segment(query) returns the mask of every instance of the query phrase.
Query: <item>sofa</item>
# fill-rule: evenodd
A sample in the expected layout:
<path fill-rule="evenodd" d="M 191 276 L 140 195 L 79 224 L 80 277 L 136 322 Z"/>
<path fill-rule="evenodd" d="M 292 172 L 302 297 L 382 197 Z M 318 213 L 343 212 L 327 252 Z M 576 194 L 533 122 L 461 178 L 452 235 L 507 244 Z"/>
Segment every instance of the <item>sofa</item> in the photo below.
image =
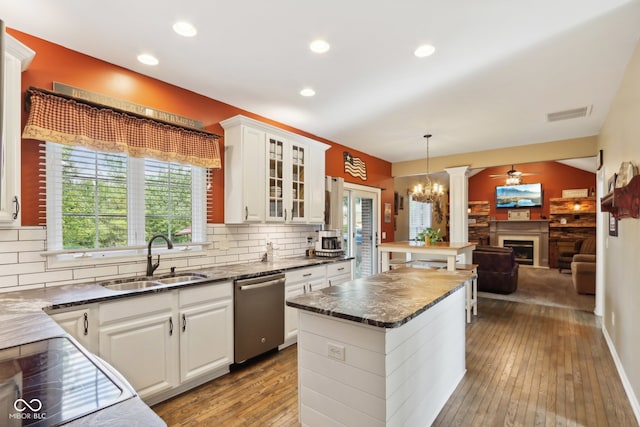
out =
<path fill-rule="evenodd" d="M 573 256 L 573 260 L 571 264 L 572 280 L 574 288 L 578 294 L 595 294 L 596 280 L 596 256 L 591 254 L 577 254 Z"/>
<path fill-rule="evenodd" d="M 584 254 L 595 255 L 596 251 L 596 241 L 595 237 L 591 237 L 579 240 L 575 242 L 573 250 L 569 251 L 561 252 L 558 257 L 558 268 L 560 273 L 563 270 L 571 270 L 571 264 L 572 264 L 574 255 L 579 254 Z"/>
<path fill-rule="evenodd" d="M 472 254 L 473 263 L 478 265 L 478 272 L 477 287 L 478 291 L 507 294 L 517 291 L 518 273 L 519 264 L 515 260 L 515 255 L 512 248 L 508 248 L 493 246 L 482 246 L 476 248 Z"/>

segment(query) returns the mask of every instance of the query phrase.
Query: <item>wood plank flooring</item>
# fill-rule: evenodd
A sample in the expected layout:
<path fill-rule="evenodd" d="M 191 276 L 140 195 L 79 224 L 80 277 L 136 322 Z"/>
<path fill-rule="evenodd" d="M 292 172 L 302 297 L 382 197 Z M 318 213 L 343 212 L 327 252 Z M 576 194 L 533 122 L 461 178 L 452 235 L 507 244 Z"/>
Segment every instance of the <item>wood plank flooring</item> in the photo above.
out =
<path fill-rule="evenodd" d="M 467 373 L 435 421 L 436 426 L 638 426 L 601 332 L 592 313 L 570 309 L 482 298 L 479 302 L 479 314 L 467 328 Z M 171 426 L 298 426 L 296 346 L 291 347 L 151 408 Z"/>

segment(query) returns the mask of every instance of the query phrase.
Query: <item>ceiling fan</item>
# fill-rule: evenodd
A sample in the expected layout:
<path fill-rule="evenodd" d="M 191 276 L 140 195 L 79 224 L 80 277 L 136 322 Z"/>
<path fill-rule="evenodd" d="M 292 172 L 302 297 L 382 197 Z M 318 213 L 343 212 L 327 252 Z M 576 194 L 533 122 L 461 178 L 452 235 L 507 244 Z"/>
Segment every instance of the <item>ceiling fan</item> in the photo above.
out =
<path fill-rule="evenodd" d="M 515 169 L 513 164 L 510 169 L 504 174 L 494 174 L 488 175 L 492 178 L 495 179 L 501 178 L 506 179 L 506 185 L 514 185 L 522 183 L 522 178 L 525 176 L 531 176 L 539 174 L 537 173 L 526 173 Z"/>

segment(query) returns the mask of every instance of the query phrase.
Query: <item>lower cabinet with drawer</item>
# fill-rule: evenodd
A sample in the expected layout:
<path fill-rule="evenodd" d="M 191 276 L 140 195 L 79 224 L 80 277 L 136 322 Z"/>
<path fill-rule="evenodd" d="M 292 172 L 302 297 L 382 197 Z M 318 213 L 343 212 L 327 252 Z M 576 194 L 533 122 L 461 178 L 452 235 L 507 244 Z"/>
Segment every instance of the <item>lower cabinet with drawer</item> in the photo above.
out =
<path fill-rule="evenodd" d="M 328 286 L 332 286 L 347 282 L 352 280 L 352 262 L 354 262 L 350 260 L 348 261 L 344 261 L 327 264 L 326 269 L 327 269 L 326 273 L 327 283 Z"/>
<path fill-rule="evenodd" d="M 327 286 L 326 277 L 326 268 L 324 265 L 313 267 L 305 268 L 289 271 L 285 273 L 285 300 L 289 298 L 317 290 Z M 284 323 L 285 327 L 285 342 L 279 348 L 283 348 L 297 342 L 298 324 L 298 310 L 285 305 L 285 319 Z"/>
<path fill-rule="evenodd" d="M 99 342 L 100 356 L 120 371 L 147 403 L 153 404 L 228 372 L 233 360 L 233 310 L 231 281 L 219 284 L 203 285 L 138 297 L 131 297 L 118 301 L 99 304 Z"/>

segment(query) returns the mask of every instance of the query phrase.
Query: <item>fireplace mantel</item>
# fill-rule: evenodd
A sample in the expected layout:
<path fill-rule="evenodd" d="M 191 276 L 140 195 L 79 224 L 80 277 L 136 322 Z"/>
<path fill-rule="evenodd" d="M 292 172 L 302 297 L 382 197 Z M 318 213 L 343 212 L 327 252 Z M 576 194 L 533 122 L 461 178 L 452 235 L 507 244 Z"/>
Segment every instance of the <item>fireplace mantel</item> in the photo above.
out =
<path fill-rule="evenodd" d="M 536 249 L 537 253 L 536 261 L 539 263 L 535 266 L 544 267 L 549 267 L 549 220 L 529 220 L 523 221 L 493 220 L 489 222 L 489 231 L 490 245 L 495 246 L 501 246 L 501 237 L 507 236 L 511 237 L 528 236 L 537 237 L 538 244 Z"/>

